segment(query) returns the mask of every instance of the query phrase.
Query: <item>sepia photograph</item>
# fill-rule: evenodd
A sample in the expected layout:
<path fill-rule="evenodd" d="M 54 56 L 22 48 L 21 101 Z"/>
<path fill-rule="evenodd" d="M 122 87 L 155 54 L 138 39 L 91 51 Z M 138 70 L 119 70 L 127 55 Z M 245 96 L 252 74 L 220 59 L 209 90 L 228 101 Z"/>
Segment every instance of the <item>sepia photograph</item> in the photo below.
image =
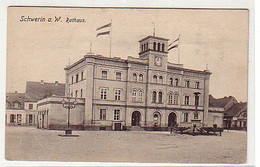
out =
<path fill-rule="evenodd" d="M 6 81 L 5 138 L 5 160 L 10 161 L 42 161 L 87 162 L 166 163 L 209 164 L 247 164 L 247 146 L 248 104 L 249 9 L 201 9 L 167 8 L 110 8 L 42 7 L 10 6 L 7 10 L 7 36 Z"/>

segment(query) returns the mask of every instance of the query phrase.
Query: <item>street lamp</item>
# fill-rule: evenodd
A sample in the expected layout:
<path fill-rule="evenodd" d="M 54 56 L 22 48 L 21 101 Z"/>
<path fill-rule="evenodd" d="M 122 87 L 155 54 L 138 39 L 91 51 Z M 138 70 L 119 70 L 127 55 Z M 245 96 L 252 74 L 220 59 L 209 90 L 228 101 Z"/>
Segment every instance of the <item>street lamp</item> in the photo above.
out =
<path fill-rule="evenodd" d="M 199 95 L 202 93 L 198 92 L 194 92 L 193 94 L 195 95 L 195 112 L 194 119 L 198 119 L 198 111 L 199 99 Z"/>
<path fill-rule="evenodd" d="M 68 111 L 68 122 L 67 129 L 65 129 L 65 133 L 66 135 L 70 135 L 72 134 L 72 130 L 70 128 L 70 110 L 76 107 L 77 103 L 76 99 L 73 100 L 75 101 L 70 101 L 74 99 L 72 99 L 69 97 L 67 97 L 66 100 L 64 98 L 61 102 L 64 108 L 66 108 Z"/>

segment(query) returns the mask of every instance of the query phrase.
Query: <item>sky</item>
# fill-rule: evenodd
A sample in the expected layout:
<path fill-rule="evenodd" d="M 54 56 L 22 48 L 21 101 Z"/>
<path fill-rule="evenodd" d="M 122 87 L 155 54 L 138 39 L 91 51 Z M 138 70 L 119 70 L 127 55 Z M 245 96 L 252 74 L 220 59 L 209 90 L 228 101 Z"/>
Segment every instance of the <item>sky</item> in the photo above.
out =
<path fill-rule="evenodd" d="M 90 51 L 90 43 L 92 43 L 92 52 L 108 57 L 110 48 L 109 41 L 109 36 L 102 36 L 96 37 L 97 31 L 95 29 L 112 21 L 112 57 L 120 57 L 125 59 L 129 56 L 138 57 L 139 47 L 139 40 L 153 33 L 154 27 L 156 36 L 170 39 L 170 42 L 176 40 L 180 33 L 180 38 L 179 49 L 171 50 L 168 56 L 168 61 L 174 63 L 178 63 L 178 51 L 180 51 L 180 62 L 184 67 L 199 70 L 205 70 L 207 65 L 212 74 L 210 80 L 210 92 L 214 97 L 219 98 L 226 96 L 233 96 L 239 101 L 247 101 L 248 45 L 248 10 L 214 10 L 182 9 L 146 9 L 78 8 L 74 8 L 8 7 L 7 57 L 7 92 L 25 92 L 26 81 L 38 81 L 55 82 L 53 81 L 65 82 L 65 74 L 64 67 L 82 58 L 86 53 Z M 33 18 L 43 17 L 47 19 L 45 22 L 21 22 L 21 16 Z M 67 17 L 72 18 L 85 19 L 85 23 L 66 23 Z M 62 18 L 62 22 L 48 22 L 47 18 L 52 18 L 56 16 Z"/>

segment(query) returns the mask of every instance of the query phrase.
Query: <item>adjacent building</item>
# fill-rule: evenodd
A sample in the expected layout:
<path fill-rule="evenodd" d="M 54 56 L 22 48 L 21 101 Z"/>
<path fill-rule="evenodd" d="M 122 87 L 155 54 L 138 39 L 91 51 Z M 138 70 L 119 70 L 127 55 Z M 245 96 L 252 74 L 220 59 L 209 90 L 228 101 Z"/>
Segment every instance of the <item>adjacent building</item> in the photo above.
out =
<path fill-rule="evenodd" d="M 43 121 L 44 123 L 44 119 L 46 119 L 48 120 L 45 110 L 40 110 L 38 104 L 37 106 L 38 101 L 53 96 L 64 96 L 65 94 L 65 85 L 64 83 L 60 83 L 57 81 L 56 81 L 53 83 L 44 82 L 42 79 L 41 82 L 29 81 L 26 83 L 26 87 L 25 102 L 24 102 L 26 110 L 29 111 L 37 113 L 35 118 L 37 123 L 37 127 L 40 128 L 45 127 Z"/>
<path fill-rule="evenodd" d="M 25 93 L 18 93 L 17 91 L 13 93 L 7 93 L 6 96 L 6 125 L 15 125 L 32 126 L 36 125 L 36 111 L 29 110 L 25 104 Z"/>
<path fill-rule="evenodd" d="M 225 128 L 230 129 L 234 129 L 247 130 L 247 103 L 240 102 L 235 104 L 227 110 L 225 111 L 224 116 Z"/>

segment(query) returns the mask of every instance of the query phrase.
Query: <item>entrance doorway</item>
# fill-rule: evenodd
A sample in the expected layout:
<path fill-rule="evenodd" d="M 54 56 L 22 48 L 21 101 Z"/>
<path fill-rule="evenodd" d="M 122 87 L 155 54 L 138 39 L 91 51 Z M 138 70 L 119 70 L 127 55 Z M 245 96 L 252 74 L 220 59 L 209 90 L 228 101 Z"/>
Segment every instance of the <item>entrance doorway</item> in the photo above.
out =
<path fill-rule="evenodd" d="M 171 126 L 173 127 L 177 125 L 177 118 L 176 114 L 172 112 L 172 113 L 169 114 L 168 121 L 168 127 L 172 127 Z"/>
<path fill-rule="evenodd" d="M 139 126 L 140 125 L 140 121 L 141 115 L 139 111 L 136 111 L 132 113 L 132 126 Z"/>
<path fill-rule="evenodd" d="M 115 126 L 114 130 L 117 131 L 121 131 L 121 123 L 115 123 L 114 126 Z"/>

